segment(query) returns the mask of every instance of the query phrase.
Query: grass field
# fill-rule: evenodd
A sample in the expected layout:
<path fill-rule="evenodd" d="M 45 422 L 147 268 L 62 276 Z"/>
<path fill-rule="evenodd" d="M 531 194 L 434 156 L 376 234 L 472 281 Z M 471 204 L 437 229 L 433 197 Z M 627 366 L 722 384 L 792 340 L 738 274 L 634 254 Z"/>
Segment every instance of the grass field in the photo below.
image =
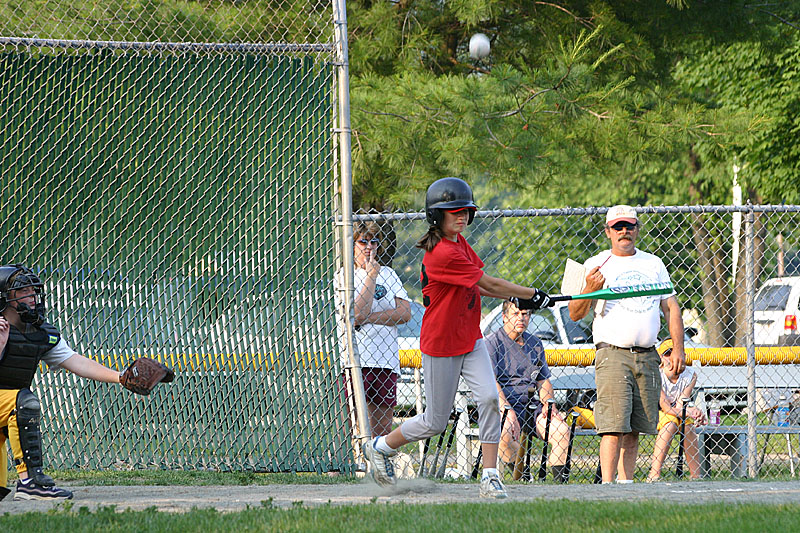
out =
<path fill-rule="evenodd" d="M 0 516 L 0 528 L 5 531 L 89 532 L 98 531 L 143 532 L 179 532 L 304 531 L 354 532 L 359 531 L 408 531 L 412 532 L 449 531 L 574 531 L 599 532 L 603 531 L 704 532 L 738 532 L 793 531 L 800 525 L 800 505 L 744 505 L 692 506 L 651 502 L 637 504 L 613 502 L 578 502 L 566 500 L 542 500 L 533 502 L 507 504 L 485 503 L 429 505 L 377 504 L 354 506 L 297 507 L 289 509 L 279 509 L 264 501 L 261 507 L 233 513 L 221 513 L 214 510 L 194 510 L 181 514 L 165 513 L 154 510 L 135 512 L 104 508 L 93 512 L 67 504 L 47 513 L 29 513 Z"/>

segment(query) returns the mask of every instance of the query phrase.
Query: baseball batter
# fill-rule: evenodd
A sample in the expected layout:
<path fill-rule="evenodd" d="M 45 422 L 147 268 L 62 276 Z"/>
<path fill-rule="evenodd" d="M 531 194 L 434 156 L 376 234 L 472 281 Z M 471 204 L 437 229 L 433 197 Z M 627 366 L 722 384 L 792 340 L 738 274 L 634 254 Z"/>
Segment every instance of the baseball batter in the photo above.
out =
<path fill-rule="evenodd" d="M 364 446 L 365 455 L 371 466 L 370 473 L 380 486 L 396 484 L 391 458 L 402 445 L 439 434 L 445 429 L 452 410 L 460 376 L 468 384 L 476 401 L 484 470 L 480 490 L 481 497 L 504 498 L 508 495 L 497 473 L 497 457 L 501 419 L 493 369 L 479 326 L 481 315 L 481 296 L 504 298 L 517 297 L 535 309 L 551 304 L 549 296 L 537 289 L 525 287 L 484 274 L 483 263 L 461 234 L 473 220 L 476 209 L 471 188 L 461 179 L 451 177 L 437 180 L 428 188 L 426 196 L 426 220 L 430 227 L 425 236 L 416 245 L 425 251 L 420 275 L 425 310 L 420 341 L 425 379 L 426 410 L 409 419 L 388 435 L 375 438 Z"/>

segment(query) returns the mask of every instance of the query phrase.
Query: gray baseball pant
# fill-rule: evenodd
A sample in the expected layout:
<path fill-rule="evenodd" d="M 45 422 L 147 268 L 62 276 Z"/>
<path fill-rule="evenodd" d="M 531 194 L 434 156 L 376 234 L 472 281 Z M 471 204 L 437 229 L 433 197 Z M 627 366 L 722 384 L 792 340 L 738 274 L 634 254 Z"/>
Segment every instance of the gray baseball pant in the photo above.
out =
<path fill-rule="evenodd" d="M 483 338 L 476 342 L 473 351 L 462 355 L 447 357 L 434 357 L 423 354 L 423 360 L 426 406 L 425 411 L 405 421 L 400 427 L 403 436 L 410 441 L 418 441 L 442 433 L 446 427 L 453 408 L 460 376 L 462 376 L 472 392 L 478 410 L 479 438 L 482 443 L 498 443 L 500 439 L 501 416 L 494 372 Z"/>

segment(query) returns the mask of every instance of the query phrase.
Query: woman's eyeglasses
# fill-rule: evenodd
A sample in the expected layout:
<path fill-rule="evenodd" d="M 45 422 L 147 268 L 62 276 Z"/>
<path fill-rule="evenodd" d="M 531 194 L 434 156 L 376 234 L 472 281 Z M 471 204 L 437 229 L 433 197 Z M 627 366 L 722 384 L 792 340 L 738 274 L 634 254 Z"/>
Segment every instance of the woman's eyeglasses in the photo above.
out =
<path fill-rule="evenodd" d="M 376 246 L 380 244 L 380 240 L 377 238 L 373 238 L 368 240 L 366 239 L 360 239 L 356 240 L 356 242 L 364 246 L 372 245 Z"/>

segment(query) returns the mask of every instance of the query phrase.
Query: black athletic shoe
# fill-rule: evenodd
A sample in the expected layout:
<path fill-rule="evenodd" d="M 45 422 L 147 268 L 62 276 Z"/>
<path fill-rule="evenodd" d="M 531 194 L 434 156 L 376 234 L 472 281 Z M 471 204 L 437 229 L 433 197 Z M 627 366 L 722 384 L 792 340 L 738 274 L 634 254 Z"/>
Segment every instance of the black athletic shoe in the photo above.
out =
<path fill-rule="evenodd" d="M 55 486 L 43 486 L 32 481 L 26 484 L 17 481 L 16 486 L 16 491 L 14 497 L 15 500 L 64 500 L 73 498 L 73 493 L 65 489 L 61 489 Z"/>

